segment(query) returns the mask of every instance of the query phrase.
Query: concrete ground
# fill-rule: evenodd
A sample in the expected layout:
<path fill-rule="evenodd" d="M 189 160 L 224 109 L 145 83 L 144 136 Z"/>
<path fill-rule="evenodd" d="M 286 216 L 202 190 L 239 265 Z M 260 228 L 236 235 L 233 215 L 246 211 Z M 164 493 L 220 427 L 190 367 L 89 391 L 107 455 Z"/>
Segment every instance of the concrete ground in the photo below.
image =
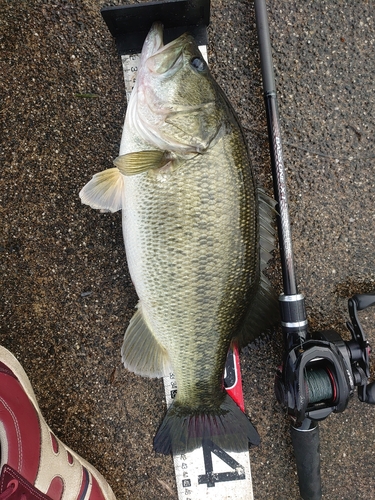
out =
<path fill-rule="evenodd" d="M 150 500 L 176 498 L 172 458 L 154 454 L 151 442 L 165 411 L 162 381 L 139 378 L 121 367 L 120 350 L 123 335 L 137 300 L 126 266 L 119 214 L 100 214 L 81 204 L 77 193 L 94 173 L 111 166 L 111 160 L 117 156 L 126 104 L 121 66 L 112 39 L 100 15 L 101 0 L 18 0 L 0 0 L 1 72 L 1 216 L 0 221 L 1 295 L 0 342 L 18 357 L 30 377 L 45 416 L 58 437 L 95 465 L 106 476 L 119 500 Z M 375 289 L 374 221 L 375 39 L 374 3 L 368 0 L 268 1 L 268 7 L 290 199 L 290 208 L 299 290 L 305 294 L 311 330 L 333 328 L 344 335 L 348 297 Z M 209 55 L 211 70 L 237 111 L 245 129 L 258 181 L 271 192 L 271 180 L 253 2 L 242 0 L 212 0 Z M 246 407 L 262 438 L 260 447 L 250 450 L 255 500 L 291 500 L 299 498 L 287 418 L 274 398 L 273 385 L 275 368 L 280 362 L 283 348 L 280 332 L 258 344 L 241 358 Z M 320 425 L 323 491 L 325 500 L 367 499 L 375 496 L 374 408 L 353 398 L 344 414 L 332 415 Z M 360 314 L 370 341 L 375 344 L 374 309 Z M 280 270 L 277 257 L 270 272 L 274 285 L 281 291 Z"/>

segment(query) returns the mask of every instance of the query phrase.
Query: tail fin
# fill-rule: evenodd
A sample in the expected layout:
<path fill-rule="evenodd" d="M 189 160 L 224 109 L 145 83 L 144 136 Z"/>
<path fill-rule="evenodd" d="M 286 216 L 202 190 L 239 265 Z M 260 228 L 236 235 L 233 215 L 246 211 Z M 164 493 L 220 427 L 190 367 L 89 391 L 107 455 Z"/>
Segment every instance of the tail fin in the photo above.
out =
<path fill-rule="evenodd" d="M 238 452 L 248 450 L 249 443 L 258 446 L 260 438 L 254 426 L 229 395 L 225 395 L 224 400 L 217 412 L 193 411 L 180 405 L 176 402 L 172 403 L 154 439 L 154 448 L 156 452 L 164 454 L 172 453 L 176 454 L 185 453 L 193 450 L 201 445 L 203 439 L 209 439 L 225 451 L 233 451 Z"/>

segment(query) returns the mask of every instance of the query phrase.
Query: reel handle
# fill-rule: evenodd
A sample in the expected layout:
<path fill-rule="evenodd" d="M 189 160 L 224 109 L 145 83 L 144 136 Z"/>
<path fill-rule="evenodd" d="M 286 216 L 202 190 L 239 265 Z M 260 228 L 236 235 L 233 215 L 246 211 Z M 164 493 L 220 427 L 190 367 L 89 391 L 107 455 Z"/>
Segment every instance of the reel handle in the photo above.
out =
<path fill-rule="evenodd" d="M 372 306 L 375 305 L 375 293 L 372 293 L 368 294 L 357 294 L 352 297 L 352 301 L 353 299 L 355 301 L 357 306 L 357 310 L 362 310 Z"/>

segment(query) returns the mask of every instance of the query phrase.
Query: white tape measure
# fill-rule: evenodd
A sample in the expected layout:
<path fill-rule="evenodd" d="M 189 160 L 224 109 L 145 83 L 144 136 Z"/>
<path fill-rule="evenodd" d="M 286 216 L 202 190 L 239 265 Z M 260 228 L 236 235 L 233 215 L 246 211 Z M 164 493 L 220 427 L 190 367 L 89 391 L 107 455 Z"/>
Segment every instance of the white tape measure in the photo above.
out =
<path fill-rule="evenodd" d="M 140 54 L 134 54 L 130 55 L 122 55 L 121 58 L 123 70 L 125 85 L 127 102 L 129 102 L 130 96 L 135 84 L 136 79 L 138 70 L 138 66 L 140 61 Z"/>
<path fill-rule="evenodd" d="M 253 494 L 249 452 L 231 453 L 226 452 L 209 440 L 203 440 L 200 447 L 191 452 L 173 457 L 178 495 L 179 500 L 253 500 Z M 226 368 L 226 386 L 228 391 L 239 406 L 243 406 L 242 388 L 239 367 L 238 352 L 229 352 Z M 126 95 L 128 102 L 135 83 L 141 54 L 121 55 L 126 91 Z M 171 404 L 177 392 L 177 385 L 173 373 L 163 379 L 167 405 Z M 203 56 L 207 62 L 207 46 L 199 46 Z"/>

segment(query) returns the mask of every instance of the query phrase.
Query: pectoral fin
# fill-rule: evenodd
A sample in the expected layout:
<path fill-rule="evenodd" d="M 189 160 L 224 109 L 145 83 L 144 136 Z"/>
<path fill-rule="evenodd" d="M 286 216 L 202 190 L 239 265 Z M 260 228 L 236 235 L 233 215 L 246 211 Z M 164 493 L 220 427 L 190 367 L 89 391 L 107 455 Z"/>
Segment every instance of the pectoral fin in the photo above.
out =
<path fill-rule="evenodd" d="M 157 340 L 142 313 L 140 305 L 139 308 L 132 318 L 126 331 L 121 351 L 124 366 L 130 371 L 142 376 L 153 377 L 161 377 L 169 373 L 170 369 L 169 357 L 165 348 Z"/>
<path fill-rule="evenodd" d="M 118 168 L 110 168 L 94 175 L 92 179 L 87 183 L 79 193 L 82 203 L 86 204 L 95 209 L 101 209 L 106 211 L 115 212 L 122 208 L 122 196 L 124 185 L 124 178 Z"/>
<path fill-rule="evenodd" d="M 170 160 L 166 151 L 158 150 L 148 150 L 144 151 L 130 153 L 117 157 L 113 162 L 122 174 L 127 176 L 139 174 L 148 171 L 148 170 L 160 168 L 166 165 Z"/>

